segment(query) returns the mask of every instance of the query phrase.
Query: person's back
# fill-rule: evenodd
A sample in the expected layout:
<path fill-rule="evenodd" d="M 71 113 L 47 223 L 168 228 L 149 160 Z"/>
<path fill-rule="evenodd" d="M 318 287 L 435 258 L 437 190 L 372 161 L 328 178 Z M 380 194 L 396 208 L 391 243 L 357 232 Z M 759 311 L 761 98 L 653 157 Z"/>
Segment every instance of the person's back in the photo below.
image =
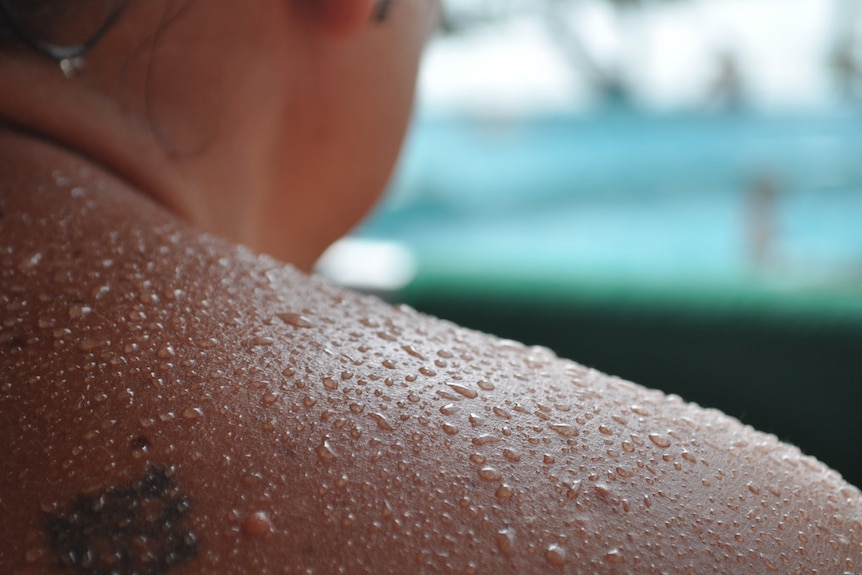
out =
<path fill-rule="evenodd" d="M 0 472 L 0 572 L 21 575 L 61 572 L 85 574 L 246 573 L 852 573 L 862 571 L 862 495 L 812 458 L 731 419 L 556 358 L 549 351 L 500 340 L 332 287 L 291 267 L 199 231 L 89 159 L 9 127 L 0 136 Z"/>

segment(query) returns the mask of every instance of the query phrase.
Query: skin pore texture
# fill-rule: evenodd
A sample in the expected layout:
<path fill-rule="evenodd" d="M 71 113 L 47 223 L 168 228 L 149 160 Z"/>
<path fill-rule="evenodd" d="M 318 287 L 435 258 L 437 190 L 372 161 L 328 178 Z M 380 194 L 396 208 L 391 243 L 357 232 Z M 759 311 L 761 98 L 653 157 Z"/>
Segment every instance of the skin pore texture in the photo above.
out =
<path fill-rule="evenodd" d="M 227 134 L 265 134 L 282 153 L 292 145 L 273 128 L 234 126 L 229 102 L 212 145 L 188 160 L 159 154 L 146 125 L 121 150 L 111 151 L 130 122 L 76 135 L 92 119 L 78 118 L 66 129 L 59 114 L 35 115 L 40 95 L 26 102 L 3 92 L 0 107 L 18 128 L 0 131 L 0 573 L 14 575 L 372 573 L 862 573 L 862 495 L 810 456 L 710 409 L 706 410 L 554 357 L 548 350 L 507 342 L 340 289 L 236 243 L 270 251 L 267 241 L 216 223 L 236 192 L 209 173 L 237 145 L 220 143 Z M 283 24 L 315 46 L 322 85 L 360 86 L 360 79 L 343 77 L 363 49 L 375 54 L 401 33 L 412 39 L 429 13 L 422 1 L 398 3 L 390 31 L 366 40 L 359 24 L 374 6 L 348 8 L 334 0 L 318 13 L 280 16 Z M 326 200 L 274 192 L 290 178 L 270 165 L 248 221 L 261 221 L 259 207 L 288 218 L 280 203 L 307 201 L 311 221 L 346 195 L 337 178 L 384 180 L 393 159 L 376 150 L 342 162 L 343 176 L 302 180 Z M 337 158 L 361 145 L 331 125 L 319 137 L 318 153 Z M 0 65 L 37 85 L 51 67 L 24 57 Z M 207 189 L 226 204 L 198 211 L 196 200 Z M 384 109 L 396 144 L 404 111 Z M 359 116 L 354 99 L 330 105 L 341 117 Z M 280 42 L 261 30 L 275 13 L 253 19 L 262 44 Z M 117 73 L 109 56 L 94 56 L 92 65 Z M 100 120 L 130 118 L 114 110 L 95 112 Z M 127 40 L 108 35 L 104 44 L 115 48 Z M 206 4 L 228 14 L 231 2 Z M 270 126 L 254 112 L 251 125 Z M 259 2 L 260 10 L 288 4 Z M 167 173 L 147 172 L 160 163 Z"/>

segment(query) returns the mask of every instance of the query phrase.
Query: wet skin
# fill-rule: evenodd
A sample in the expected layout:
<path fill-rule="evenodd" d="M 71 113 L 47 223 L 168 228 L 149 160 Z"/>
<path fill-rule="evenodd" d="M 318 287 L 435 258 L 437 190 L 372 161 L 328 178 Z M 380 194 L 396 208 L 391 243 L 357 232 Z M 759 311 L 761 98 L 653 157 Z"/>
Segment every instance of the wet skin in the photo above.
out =
<path fill-rule="evenodd" d="M 850 573 L 862 571 L 862 496 L 816 460 L 715 411 L 702 409 L 554 357 L 550 352 L 500 340 L 332 287 L 273 261 L 190 229 L 158 206 L 77 159 L 22 137 L 1 136 L 0 155 L 0 574 L 372 573 Z"/>

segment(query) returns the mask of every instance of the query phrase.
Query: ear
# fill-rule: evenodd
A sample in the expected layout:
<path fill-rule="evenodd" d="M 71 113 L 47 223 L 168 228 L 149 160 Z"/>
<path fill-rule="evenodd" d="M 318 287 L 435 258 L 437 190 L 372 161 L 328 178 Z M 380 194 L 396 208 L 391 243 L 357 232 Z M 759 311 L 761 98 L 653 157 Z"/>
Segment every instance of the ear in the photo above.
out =
<path fill-rule="evenodd" d="M 376 0 L 302 0 L 306 7 L 309 14 L 316 22 L 317 26 L 330 36 L 342 39 L 346 39 L 359 33 L 368 26 L 372 18 Z"/>

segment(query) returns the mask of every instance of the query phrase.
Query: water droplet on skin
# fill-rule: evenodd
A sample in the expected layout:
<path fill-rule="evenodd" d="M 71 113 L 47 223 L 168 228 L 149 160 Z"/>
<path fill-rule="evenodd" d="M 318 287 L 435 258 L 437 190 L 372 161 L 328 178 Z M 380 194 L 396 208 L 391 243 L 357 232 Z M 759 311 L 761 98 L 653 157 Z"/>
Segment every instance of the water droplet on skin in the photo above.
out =
<path fill-rule="evenodd" d="M 545 553 L 545 558 L 548 564 L 556 567 L 560 567 L 565 565 L 567 561 L 566 551 L 560 546 L 556 544 L 552 544 L 547 549 Z"/>
<path fill-rule="evenodd" d="M 267 392 L 262 396 L 262 401 L 264 405 L 273 405 L 279 398 L 280 394 L 276 392 Z"/>
<path fill-rule="evenodd" d="M 478 393 L 473 389 L 463 385 L 454 382 L 450 382 L 446 384 L 454 391 L 460 395 L 466 398 L 470 399 L 474 399 L 478 397 Z"/>
<path fill-rule="evenodd" d="M 750 482 L 747 486 L 748 490 L 753 494 L 757 495 L 760 494 L 761 490 L 758 486 Z"/>
<path fill-rule="evenodd" d="M 499 499 L 503 501 L 509 500 L 513 496 L 514 492 L 511 486 L 507 484 L 503 484 L 495 491 L 495 496 Z"/>
<path fill-rule="evenodd" d="M 520 455 L 516 451 L 512 449 L 507 448 L 503 450 L 503 456 L 508 460 L 512 462 L 519 462 L 521 459 Z"/>
<path fill-rule="evenodd" d="M 625 558 L 619 549 L 613 549 L 604 555 L 604 559 L 609 563 L 614 564 L 621 564 L 625 562 Z"/>
<path fill-rule="evenodd" d="M 630 470 L 622 467 L 617 467 L 615 470 L 616 475 L 620 477 L 625 479 L 633 477 L 634 473 Z"/>
<path fill-rule="evenodd" d="M 503 409 L 499 407 L 493 407 L 493 411 L 496 415 L 505 419 L 511 419 L 511 415 L 506 411 Z"/>
<path fill-rule="evenodd" d="M 446 434 L 450 435 L 454 435 L 458 433 L 458 429 L 454 426 L 448 423 L 444 423 L 441 427 Z"/>
<path fill-rule="evenodd" d="M 429 377 L 433 377 L 437 375 L 435 371 L 432 370 L 425 367 L 421 367 L 420 366 L 419 371 L 422 375 Z"/>
<path fill-rule="evenodd" d="M 261 537 L 271 532 L 272 528 L 271 520 L 266 512 L 258 511 L 247 516 L 243 522 L 241 528 L 243 533 L 252 537 Z"/>
<path fill-rule="evenodd" d="M 478 472 L 481 479 L 488 481 L 496 481 L 500 480 L 502 476 L 501 473 L 494 468 L 489 466 L 480 468 Z"/>
<path fill-rule="evenodd" d="M 384 415 L 380 413 L 371 413 L 370 416 L 372 418 L 376 421 L 378 428 L 385 431 L 392 431 L 393 427 Z"/>
<path fill-rule="evenodd" d="M 170 344 L 161 345 L 157 351 L 157 356 L 163 359 L 168 359 L 176 355 L 175 350 Z"/>
<path fill-rule="evenodd" d="M 193 421 L 198 419 L 203 416 L 203 412 L 201 408 L 196 407 L 194 408 L 186 408 L 182 413 L 182 417 L 187 420 Z"/>
<path fill-rule="evenodd" d="M 599 499 L 608 502 L 612 501 L 614 496 L 612 491 L 609 487 L 605 485 L 599 484 L 594 487 L 594 490 Z"/>
<path fill-rule="evenodd" d="M 483 455 L 476 453 L 472 454 L 471 454 L 469 458 L 471 462 L 475 464 L 480 465 L 484 464 L 486 462 L 486 458 Z"/>
<path fill-rule="evenodd" d="M 579 435 L 579 430 L 574 426 L 569 424 L 557 423 L 552 423 L 547 426 L 560 435 L 566 437 L 574 437 Z"/>
<path fill-rule="evenodd" d="M 388 369 L 395 369 L 396 365 L 393 361 L 389 360 L 383 360 L 382 365 Z"/>
<path fill-rule="evenodd" d="M 219 345 L 219 341 L 214 338 L 207 338 L 196 341 L 196 346 L 202 349 L 211 349 L 216 347 Z"/>
<path fill-rule="evenodd" d="M 507 557 L 513 556 L 515 552 L 514 546 L 515 540 L 515 531 L 511 528 L 499 530 L 496 536 L 496 541 L 497 547 L 501 554 Z"/>
<path fill-rule="evenodd" d="M 500 442 L 500 438 L 492 434 L 482 434 L 472 439 L 472 444 L 479 446 L 483 446 L 492 443 Z"/>
<path fill-rule="evenodd" d="M 70 319 L 80 319 L 92 312 L 92 308 L 88 306 L 81 304 L 71 306 L 68 312 Z"/>
<path fill-rule="evenodd" d="M 98 339 L 86 338 L 79 343 L 78 348 L 82 351 L 88 352 L 98 348 L 102 346 L 104 342 Z"/>
<path fill-rule="evenodd" d="M 444 405 L 440 408 L 440 412 L 444 415 L 449 416 L 453 415 L 460 411 L 460 407 L 453 403 Z"/>
<path fill-rule="evenodd" d="M 683 451 L 681 454 L 682 458 L 692 463 L 696 463 L 696 459 L 691 453 L 687 451 Z"/>
<path fill-rule="evenodd" d="M 322 384 L 326 390 L 333 391 L 338 389 L 338 382 L 330 377 L 322 377 Z"/>
<path fill-rule="evenodd" d="M 577 499 L 580 494 L 582 484 L 581 480 L 575 480 L 570 484 L 569 488 L 566 493 L 567 498 L 571 500 Z"/>
<path fill-rule="evenodd" d="M 414 357 L 423 361 L 426 361 L 426 357 L 419 353 L 415 348 L 410 345 L 405 345 L 401 347 L 405 352 Z"/>
<path fill-rule="evenodd" d="M 264 347 L 271 346 L 275 343 L 275 339 L 271 337 L 257 336 L 252 339 L 250 343 L 252 347 Z"/>
<path fill-rule="evenodd" d="M 310 328 L 314 327 L 314 323 L 308 318 L 300 314 L 287 312 L 289 313 L 280 313 L 275 315 L 286 324 L 290 325 L 297 328 Z"/>
<path fill-rule="evenodd" d="M 327 440 L 325 440 L 316 450 L 317 455 L 320 460 L 327 463 L 332 461 L 336 458 L 336 454 Z"/>
<path fill-rule="evenodd" d="M 486 391 L 493 391 L 495 388 L 494 384 L 491 383 L 483 380 L 478 380 L 477 385 L 481 390 Z"/>
<path fill-rule="evenodd" d="M 671 443 L 670 439 L 666 436 L 659 434 L 652 433 L 648 436 L 651 442 L 657 446 L 661 448 L 665 448 L 670 447 Z"/>
<path fill-rule="evenodd" d="M 543 457 L 543 462 L 548 465 L 553 464 L 556 462 L 555 457 L 549 454 L 545 454 Z"/>
<path fill-rule="evenodd" d="M 132 455 L 135 459 L 139 459 L 143 457 L 148 453 L 149 449 L 149 441 L 146 437 L 142 436 L 138 436 L 131 441 L 130 446 L 132 450 Z"/>
<path fill-rule="evenodd" d="M 141 322 L 147 319 L 147 317 L 145 313 L 139 310 L 134 310 L 130 312 L 127 317 L 130 321 L 135 322 Z"/>
<path fill-rule="evenodd" d="M 159 296 L 157 294 L 149 293 L 142 293 L 139 297 L 139 301 L 143 304 L 150 305 L 154 304 L 158 304 L 160 300 Z"/>

